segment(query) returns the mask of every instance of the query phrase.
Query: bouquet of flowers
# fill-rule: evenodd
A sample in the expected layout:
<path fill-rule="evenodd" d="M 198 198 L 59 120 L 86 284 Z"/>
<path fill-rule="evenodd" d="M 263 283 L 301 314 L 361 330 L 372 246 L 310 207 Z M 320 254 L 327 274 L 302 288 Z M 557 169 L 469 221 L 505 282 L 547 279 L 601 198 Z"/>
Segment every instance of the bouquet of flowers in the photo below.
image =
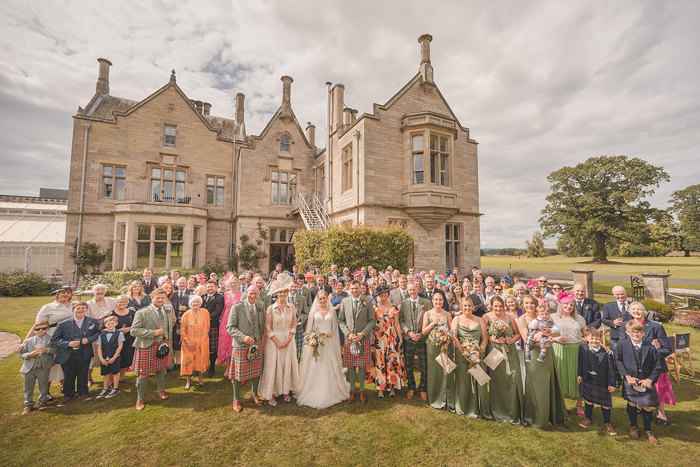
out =
<path fill-rule="evenodd" d="M 509 337 L 507 334 L 509 329 L 509 325 L 505 321 L 501 320 L 495 320 L 489 324 L 488 331 L 489 336 L 496 338 L 504 338 Z M 504 345 L 506 352 L 510 351 L 509 345 Z"/>
<path fill-rule="evenodd" d="M 304 333 L 303 344 L 311 347 L 313 351 L 313 356 L 316 361 L 320 355 L 318 349 L 320 345 L 324 345 L 331 336 L 331 333 L 323 333 L 316 329 L 315 330 Z"/>
<path fill-rule="evenodd" d="M 428 339 L 431 344 L 442 347 L 442 352 L 446 354 L 447 350 L 443 347 L 449 343 L 452 336 L 451 330 L 447 326 L 443 325 L 439 325 L 432 329 L 429 335 Z"/>
<path fill-rule="evenodd" d="M 468 337 L 461 343 L 462 347 L 462 354 L 465 359 L 469 362 L 470 366 L 476 365 L 480 360 L 480 347 L 478 341 L 471 337 Z"/>

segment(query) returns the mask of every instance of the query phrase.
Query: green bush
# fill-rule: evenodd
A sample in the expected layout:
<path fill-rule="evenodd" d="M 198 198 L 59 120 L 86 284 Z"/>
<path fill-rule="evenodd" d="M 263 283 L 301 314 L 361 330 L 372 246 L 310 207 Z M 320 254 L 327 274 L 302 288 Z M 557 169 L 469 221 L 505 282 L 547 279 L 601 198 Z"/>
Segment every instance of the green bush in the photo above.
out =
<path fill-rule="evenodd" d="M 26 273 L 22 271 L 7 273 L 0 273 L 0 295 L 13 297 L 24 296 L 39 296 L 48 295 L 56 284 L 47 280 L 43 277 L 34 273 Z"/>
<path fill-rule="evenodd" d="M 295 257 L 296 263 L 302 271 L 309 262 L 319 265 L 325 272 L 330 269 L 331 264 L 337 264 L 355 270 L 363 266 L 370 265 L 381 271 L 390 265 L 396 269 L 407 271 L 413 251 L 413 239 L 406 228 L 396 225 L 384 227 L 359 225 L 357 226 L 336 226 L 326 231 L 304 231 L 295 233 L 294 239 Z"/>
<path fill-rule="evenodd" d="M 107 288 L 107 295 L 117 295 L 125 292 L 132 281 L 141 279 L 143 270 L 120 270 L 116 271 L 108 271 L 103 274 L 87 274 L 81 277 L 78 286 L 78 290 L 91 290 L 93 286 L 99 283 L 104 284 Z M 201 273 L 202 269 L 188 269 L 178 268 L 180 272 L 181 276 L 187 277 Z M 153 274 L 153 278 L 157 281 L 159 277 L 167 274 L 169 277 L 170 271 L 162 270 L 154 270 Z"/>
<path fill-rule="evenodd" d="M 659 314 L 661 322 L 669 322 L 673 316 L 674 311 L 672 307 L 650 299 L 646 299 L 641 302 L 648 311 L 653 311 Z"/>

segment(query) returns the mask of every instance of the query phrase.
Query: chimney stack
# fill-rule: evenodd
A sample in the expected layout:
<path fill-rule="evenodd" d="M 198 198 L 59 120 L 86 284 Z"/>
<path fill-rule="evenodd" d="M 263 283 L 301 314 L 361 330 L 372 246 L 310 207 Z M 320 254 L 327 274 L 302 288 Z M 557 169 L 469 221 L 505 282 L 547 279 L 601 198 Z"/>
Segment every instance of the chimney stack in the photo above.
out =
<path fill-rule="evenodd" d="M 343 126 L 343 119 L 344 97 L 344 84 L 337 84 L 332 87 L 331 91 L 332 97 L 332 132 L 337 131 Z"/>
<path fill-rule="evenodd" d="M 236 111 L 235 116 L 236 122 L 241 126 L 244 122 L 244 105 L 245 95 L 240 92 L 236 94 Z"/>
<path fill-rule="evenodd" d="M 353 121 L 352 118 L 352 109 L 348 108 L 345 108 L 343 112 L 344 114 L 344 124 L 347 125 L 351 125 Z"/>
<path fill-rule="evenodd" d="M 98 58 L 97 60 L 99 63 L 99 72 L 98 79 L 96 85 L 96 93 L 101 94 L 109 94 L 110 90 L 109 85 L 109 68 L 112 64 L 109 60 L 102 58 Z"/>
<path fill-rule="evenodd" d="M 424 81 L 424 82 L 433 83 L 433 69 L 430 60 L 430 43 L 432 40 L 432 36 L 429 34 L 423 34 L 417 39 L 421 46 L 421 53 L 420 72 Z"/>
<path fill-rule="evenodd" d="M 351 109 L 351 123 L 354 123 L 357 119 L 357 115 L 358 111 L 355 109 Z"/>
<path fill-rule="evenodd" d="M 204 102 L 203 105 L 203 115 L 210 115 L 211 104 L 207 102 Z"/>
<path fill-rule="evenodd" d="M 308 141 L 311 146 L 315 146 L 315 125 L 311 124 L 311 122 L 307 122 L 307 126 L 305 130 L 306 132 L 306 137 Z"/>
<path fill-rule="evenodd" d="M 286 75 L 281 77 L 281 81 L 283 82 L 282 103 L 285 104 L 289 104 L 291 96 L 291 84 L 294 80 L 289 76 Z"/>
<path fill-rule="evenodd" d="M 197 111 L 201 114 L 202 113 L 203 103 L 202 101 L 198 100 L 196 100 L 195 103 L 195 107 Z"/>

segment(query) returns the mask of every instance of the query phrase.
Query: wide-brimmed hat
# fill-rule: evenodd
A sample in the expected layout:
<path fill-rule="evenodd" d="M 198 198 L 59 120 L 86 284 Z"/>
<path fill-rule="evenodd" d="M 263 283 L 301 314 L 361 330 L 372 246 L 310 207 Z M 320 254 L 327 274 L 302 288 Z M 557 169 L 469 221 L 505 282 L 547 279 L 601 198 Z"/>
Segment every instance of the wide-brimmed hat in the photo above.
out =
<path fill-rule="evenodd" d="M 279 274 L 276 280 L 271 284 L 268 294 L 271 295 L 280 291 L 285 290 L 289 290 L 294 281 L 292 277 L 288 273 L 284 272 Z"/>
<path fill-rule="evenodd" d="M 392 289 L 389 285 L 385 285 L 383 284 L 376 287 L 375 292 L 372 297 L 375 298 L 379 296 L 383 293 L 388 292 Z"/>
<path fill-rule="evenodd" d="M 512 284 L 513 281 L 512 280 L 509 276 L 505 276 L 501 277 L 502 282 L 503 281 L 506 281 L 507 283 Z"/>
<path fill-rule="evenodd" d="M 444 276 L 436 274 L 434 277 L 435 281 L 436 281 L 446 286 L 448 283 Z"/>
<path fill-rule="evenodd" d="M 63 285 L 57 289 L 51 292 L 51 295 L 55 295 L 62 291 L 71 291 L 69 292 L 73 293 L 73 288 L 71 285 L 67 284 L 66 284 L 64 285 Z"/>

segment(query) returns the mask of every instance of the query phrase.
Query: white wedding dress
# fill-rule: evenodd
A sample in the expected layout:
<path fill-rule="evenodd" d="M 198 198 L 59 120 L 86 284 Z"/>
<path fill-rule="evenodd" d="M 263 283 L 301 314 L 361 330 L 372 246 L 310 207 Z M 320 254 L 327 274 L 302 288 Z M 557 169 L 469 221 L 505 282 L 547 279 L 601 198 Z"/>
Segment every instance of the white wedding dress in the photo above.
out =
<path fill-rule="evenodd" d="M 340 349 L 339 333 L 336 314 L 329 302 L 327 307 L 328 311 L 325 318 L 317 310 L 319 304 L 315 301 L 309 314 L 306 332 L 316 329 L 323 333 L 333 332 L 331 338 L 325 344 L 318 347 L 319 356 L 315 360 L 311 346 L 303 345 L 299 376 L 300 380 L 299 389 L 295 395 L 298 405 L 321 409 L 329 407 L 345 400 L 349 397 L 350 384 L 346 379 L 343 370 Z"/>

